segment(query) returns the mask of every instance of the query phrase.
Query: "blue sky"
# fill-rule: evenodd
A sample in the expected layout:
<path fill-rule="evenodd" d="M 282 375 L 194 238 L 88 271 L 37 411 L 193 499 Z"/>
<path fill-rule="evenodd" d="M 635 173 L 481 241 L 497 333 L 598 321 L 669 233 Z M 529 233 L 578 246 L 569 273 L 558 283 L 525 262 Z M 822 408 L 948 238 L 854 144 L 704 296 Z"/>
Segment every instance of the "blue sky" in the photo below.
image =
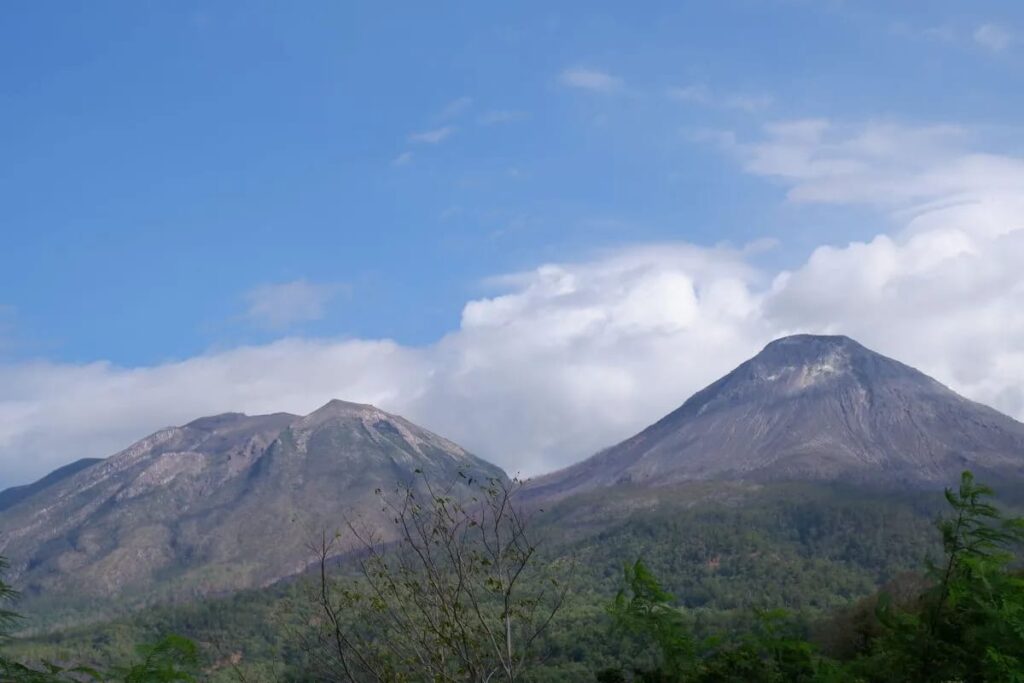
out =
<path fill-rule="evenodd" d="M 709 244 L 777 237 L 781 263 L 804 257 L 811 246 L 865 234 L 853 216 L 791 211 L 772 184 L 748 177 L 716 148 L 691 138 L 704 127 L 747 130 L 765 120 L 811 114 L 846 119 L 969 120 L 993 126 L 1014 124 L 1024 106 L 1020 54 L 994 54 L 969 36 L 980 25 L 1014 26 L 1022 12 L 1012 4 L 921 3 L 897 13 L 891 3 L 741 2 L 649 4 L 640 9 L 602 2 L 553 12 L 550 3 L 381 6 L 377 3 L 219 3 L 24 3 L 6 6 L 0 29 L 0 125 L 6 134 L 0 166 L 0 218 L 8 257 L 0 276 L 12 356 L 135 364 L 187 357 L 212 346 L 265 340 L 281 333 L 246 318 L 246 293 L 262 285 L 300 280 L 337 286 L 320 320 L 303 322 L 301 331 L 317 334 L 389 337 L 407 343 L 428 343 L 456 324 L 462 305 L 487 276 L 626 242 L 677 239 Z M 566 86 L 559 78 L 566 69 L 593 70 L 622 80 L 608 93 Z M 449 129 L 451 134 L 436 144 L 409 141 L 412 134 Z M 962 45 L 925 33 L 943 28 L 965 34 Z M 672 100 L 671 88 L 691 89 L 693 100 Z M 392 164 L 408 152 L 409 164 Z"/>
<path fill-rule="evenodd" d="M 272 408 L 281 386 L 248 402 L 230 391 L 209 402 L 154 397 L 146 414 L 72 432 L 58 444 L 38 436 L 53 393 L 71 376 L 98 369 L 123 380 L 251 348 L 389 340 L 414 358 L 421 379 L 370 386 L 345 375 L 279 408 L 298 410 L 327 395 L 378 400 L 450 432 L 461 427 L 439 415 L 452 407 L 427 387 L 448 367 L 436 359 L 464 342 L 471 301 L 514 307 L 550 284 L 543 264 L 607 264 L 652 244 L 706 249 L 704 261 L 718 263 L 717 247 L 732 248 L 762 324 L 699 372 L 688 374 L 581 446 L 567 449 L 537 426 L 536 438 L 502 459 L 502 434 L 483 426 L 454 435 L 499 461 L 544 470 L 649 420 L 773 334 L 794 329 L 854 328 L 895 350 L 921 347 L 885 334 L 885 322 L 854 310 L 843 320 L 779 313 L 779 273 L 812 273 L 822 246 L 876 245 L 875 236 L 903 234 L 913 212 L 998 185 L 1024 150 L 1019 121 L 1024 105 L 1024 6 L 1016 2 L 874 2 L 737 0 L 711 3 L 462 4 L 113 2 L 9 3 L 0 10 L 0 228 L 5 257 L 0 274 L 0 362 L 13 387 L 0 400 L 0 480 L 46 468 L 25 454 L 46 452 L 45 465 L 104 450 L 197 410 Z M 948 372 L 947 382 L 1012 411 L 1023 399 L 936 353 L 921 364 Z M 617 396 L 628 403 L 647 379 L 614 354 L 586 370 L 588 376 L 624 373 Z M 843 188 L 886 178 L 875 199 L 825 188 L 837 167 Z M 456 380 L 477 366 L 478 348 L 448 369 Z M 493 406 L 496 417 L 525 399 L 512 390 Z M 1002 155 L 980 172 L 968 164 L 980 155 Z M 604 293 L 624 291 L 627 285 L 594 277 Z M 570 396 L 559 419 L 587 411 Z M 690 277 L 706 266 L 670 259 Z M 74 389 L 82 401 L 97 400 L 85 387 Z M 240 372 L 248 383 L 261 365 Z M 819 291 L 847 286 L 825 281 Z"/>

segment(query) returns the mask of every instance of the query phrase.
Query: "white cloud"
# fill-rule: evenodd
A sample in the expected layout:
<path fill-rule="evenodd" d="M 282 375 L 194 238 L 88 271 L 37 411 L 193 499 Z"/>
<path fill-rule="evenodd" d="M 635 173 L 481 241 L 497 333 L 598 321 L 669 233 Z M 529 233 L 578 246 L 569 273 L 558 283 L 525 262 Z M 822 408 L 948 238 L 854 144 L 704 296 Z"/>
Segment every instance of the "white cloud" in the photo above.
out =
<path fill-rule="evenodd" d="M 912 127 L 881 123 L 852 126 L 820 120 L 773 124 L 753 142 L 720 135 L 749 171 L 785 184 L 795 201 L 873 205 L 901 227 L 866 241 L 818 248 L 801 265 L 783 273 L 753 267 L 749 259 L 764 243 L 735 251 L 682 244 L 642 245 L 594 255 L 580 262 L 552 263 L 490 282 L 496 294 L 466 303 L 459 327 L 429 346 L 407 347 L 385 340 L 285 339 L 272 344 L 211 353 L 179 363 L 137 368 L 41 363 L 0 366 L 0 483 L 23 481 L 79 456 L 108 454 L 158 427 L 225 410 L 307 412 L 333 397 L 376 403 L 444 434 L 510 470 L 529 474 L 571 463 L 644 427 L 778 336 L 801 331 L 845 333 L 929 373 L 963 393 L 1019 417 L 1024 416 L 1024 168 L 1023 160 L 974 152 L 969 132 L 956 127 Z"/>
<path fill-rule="evenodd" d="M 580 67 L 575 67 L 563 70 L 559 77 L 559 82 L 564 86 L 597 92 L 608 93 L 619 90 L 624 82 L 619 78 L 602 71 Z"/>
<path fill-rule="evenodd" d="M 769 336 L 758 323 L 757 275 L 738 252 L 668 244 L 645 246 L 603 255 L 584 263 L 551 264 L 492 282 L 505 293 L 466 303 L 460 327 L 431 346 L 410 349 L 385 340 L 284 340 L 268 345 L 212 353 L 179 363 L 140 368 L 121 368 L 103 363 L 78 366 L 46 363 L 0 368 L 0 483 L 32 477 L 76 456 L 109 454 L 156 428 L 227 410 L 308 412 L 333 397 L 372 402 L 421 423 L 512 469 L 532 473 L 566 463 L 609 443 L 680 402 L 691 389 L 713 379 L 719 368 L 739 362 Z"/>
<path fill-rule="evenodd" d="M 1012 33 L 1006 28 L 996 24 L 988 23 L 977 27 L 973 34 L 974 41 L 979 45 L 993 52 L 1000 52 L 1006 50 L 1012 43 L 1014 38 Z"/>
<path fill-rule="evenodd" d="M 943 24 L 923 27 L 902 23 L 896 23 L 890 27 L 893 35 L 914 40 L 923 40 L 960 48 L 979 47 L 993 53 L 1004 52 L 1016 42 L 1017 37 L 1012 29 L 997 23 L 989 22 L 975 26 L 960 24 Z"/>
<path fill-rule="evenodd" d="M 413 153 L 409 151 L 405 151 L 396 156 L 391 162 L 393 166 L 403 166 L 407 165 L 412 162 L 413 157 Z"/>
<path fill-rule="evenodd" d="M 790 197 L 800 201 L 868 204 L 885 207 L 902 227 L 897 231 L 843 247 L 821 246 L 799 269 L 778 274 L 765 301 L 764 316 L 779 328 L 796 326 L 819 331 L 843 331 L 884 352 L 917 366 L 971 397 L 989 403 L 1021 419 L 1024 412 L 1024 308 L 1024 288 L 1024 159 L 971 151 L 967 132 L 957 127 L 937 126 L 916 128 L 876 123 L 853 128 L 820 121 L 771 127 L 765 142 L 745 147 L 749 170 L 786 179 L 791 184 Z"/>
<path fill-rule="evenodd" d="M 263 327 L 280 330 L 295 324 L 317 320 L 324 316 L 326 307 L 339 291 L 338 285 L 330 284 L 317 284 L 300 279 L 290 282 L 260 285 L 246 293 L 245 297 L 248 307 L 245 318 Z"/>
<path fill-rule="evenodd" d="M 860 126 L 840 125 L 824 120 L 809 119 L 777 123 L 766 126 L 764 139 L 751 143 L 739 142 L 728 134 L 718 135 L 716 139 L 739 157 L 748 171 L 778 179 L 789 187 L 789 198 L 795 202 L 860 203 L 884 207 L 904 207 L 925 201 L 962 202 L 973 196 L 1017 191 L 1024 182 L 1024 160 L 972 151 L 967 146 L 971 139 L 967 131 L 958 126 L 940 125 L 916 127 L 880 122 Z"/>
<path fill-rule="evenodd" d="M 410 134 L 409 140 L 416 143 L 437 144 L 448 138 L 456 129 L 452 126 L 445 126 L 439 128 Z"/>
<path fill-rule="evenodd" d="M 140 368 L 122 368 L 103 362 L 75 365 L 38 362 L 0 367 L 0 486 L 33 477 L 75 458 L 111 454 L 145 433 L 193 419 L 196 415 L 223 412 L 232 405 L 253 413 L 307 409 L 344 389 L 357 399 L 390 405 L 394 399 L 394 387 L 414 385 L 424 380 L 423 369 L 414 353 L 385 341 L 350 341 L 326 342 L 286 339 L 268 345 L 208 354 L 180 362 Z"/>

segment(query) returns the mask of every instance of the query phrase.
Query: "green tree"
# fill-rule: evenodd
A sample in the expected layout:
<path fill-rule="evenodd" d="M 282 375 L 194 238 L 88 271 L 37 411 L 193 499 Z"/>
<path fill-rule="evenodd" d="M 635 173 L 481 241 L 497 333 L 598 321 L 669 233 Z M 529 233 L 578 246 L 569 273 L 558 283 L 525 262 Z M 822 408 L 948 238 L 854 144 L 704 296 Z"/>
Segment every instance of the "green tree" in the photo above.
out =
<path fill-rule="evenodd" d="M 785 610 L 757 611 L 753 629 L 729 638 L 718 634 L 696 642 L 683 611 L 672 604 L 674 600 L 640 559 L 624 569 L 625 586 L 617 595 L 609 610 L 617 627 L 634 636 L 642 643 L 653 647 L 657 653 L 657 664 L 652 668 L 634 668 L 634 679 L 648 683 L 673 683 L 687 681 L 706 683 L 734 681 L 771 683 L 842 680 L 838 668 L 816 655 L 812 646 L 795 630 Z M 626 680 L 622 670 L 611 669 L 599 672 L 598 681 Z"/>
<path fill-rule="evenodd" d="M 944 550 L 942 561 L 927 566 L 931 585 L 910 609 L 897 609 L 884 599 L 880 602 L 879 617 L 886 629 L 876 652 L 876 673 L 892 670 L 902 671 L 903 679 L 927 683 L 942 681 L 1024 681 L 1024 580 L 1019 571 L 1013 569 L 1014 551 L 1024 540 L 1024 518 L 1008 518 L 989 500 L 994 493 L 990 488 L 976 482 L 971 472 L 964 472 L 958 490 L 946 489 L 945 496 L 953 514 L 939 521 Z M 884 681 L 884 675 L 872 677 Z"/>
<path fill-rule="evenodd" d="M 672 604 L 674 597 L 665 591 L 657 579 L 641 559 L 624 568 L 624 586 L 617 594 L 609 610 L 614 622 L 618 628 L 654 646 L 658 652 L 659 660 L 657 668 L 644 674 L 649 677 L 657 676 L 664 680 L 681 680 L 696 668 L 696 650 L 690 630 L 682 612 Z"/>

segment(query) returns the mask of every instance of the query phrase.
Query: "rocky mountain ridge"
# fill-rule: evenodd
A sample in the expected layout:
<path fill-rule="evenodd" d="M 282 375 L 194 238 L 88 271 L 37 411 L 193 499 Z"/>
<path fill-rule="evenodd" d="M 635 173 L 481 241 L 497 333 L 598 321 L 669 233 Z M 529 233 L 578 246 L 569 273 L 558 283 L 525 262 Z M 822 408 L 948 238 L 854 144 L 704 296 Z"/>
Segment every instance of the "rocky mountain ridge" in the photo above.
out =
<path fill-rule="evenodd" d="M 37 482 L 37 488 L 0 514 L 0 553 L 12 559 L 11 579 L 30 597 L 37 595 L 105 596 L 160 591 L 160 597 L 191 596 L 266 584 L 302 570 L 310 559 L 306 544 L 318 529 L 339 530 L 347 518 L 359 517 L 376 524 L 380 513 L 376 490 L 415 480 L 419 472 L 446 482 L 462 471 L 482 477 L 505 474 L 450 441 L 373 406 L 333 401 L 304 417 L 284 413 L 256 416 L 231 413 L 198 419 L 184 426 L 162 429 L 110 457 L 49 481 Z"/>

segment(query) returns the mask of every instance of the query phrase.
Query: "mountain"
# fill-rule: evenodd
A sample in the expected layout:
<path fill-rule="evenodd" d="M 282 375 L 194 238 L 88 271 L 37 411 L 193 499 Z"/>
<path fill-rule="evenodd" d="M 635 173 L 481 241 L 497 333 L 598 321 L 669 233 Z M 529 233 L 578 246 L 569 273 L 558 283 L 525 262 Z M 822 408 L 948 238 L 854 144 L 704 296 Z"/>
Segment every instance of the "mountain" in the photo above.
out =
<path fill-rule="evenodd" d="M 102 458 L 83 458 L 55 470 L 37 481 L 30 484 L 8 488 L 0 492 L 0 512 L 1 512 L 47 488 L 56 484 L 63 480 L 92 465 L 102 461 Z"/>
<path fill-rule="evenodd" d="M 501 471 L 451 442 L 404 419 L 367 405 L 333 401 L 305 417 L 283 413 L 256 416 L 228 413 L 161 430 L 105 460 L 39 481 L 34 491 L 5 510 L 0 518 L 0 554 L 12 560 L 11 580 L 29 597 L 82 602 L 105 597 L 175 598 L 262 585 L 303 570 L 311 558 L 306 544 L 323 530 L 340 530 L 346 519 L 355 516 L 386 529 L 375 490 L 415 480 L 418 470 L 435 480 L 454 481 L 459 471 L 478 476 L 505 476 Z"/>
<path fill-rule="evenodd" d="M 877 353 L 844 336 L 795 335 L 776 340 L 727 375 L 692 396 L 676 410 L 638 434 L 575 465 L 532 481 L 530 495 L 539 499 L 560 499 L 575 493 L 618 485 L 657 486 L 695 480 L 739 480 L 755 482 L 794 480 L 827 481 L 904 488 L 934 488 L 954 483 L 963 469 L 970 469 L 987 481 L 1024 480 L 1024 425 L 990 408 L 964 398 L 915 369 Z"/>
<path fill-rule="evenodd" d="M 104 461 L 74 463 L 31 485 L 0 493 L 0 554 L 12 560 L 11 578 L 42 615 L 112 604 L 111 596 L 127 606 L 143 601 L 200 596 L 269 584 L 302 571 L 312 557 L 306 545 L 323 530 L 337 530 L 353 515 L 383 531 L 390 529 L 374 490 L 413 480 L 419 470 L 435 481 L 456 481 L 460 472 L 480 478 L 505 474 L 448 440 L 372 406 L 333 401 L 307 416 L 223 414 L 159 431 Z M 846 337 L 801 335 L 779 339 L 646 430 L 573 466 L 532 481 L 525 492 L 552 512 L 547 522 L 565 542 L 591 543 L 604 556 L 613 557 L 603 539 L 616 532 L 638 544 L 646 528 L 652 556 L 681 542 L 667 533 L 681 513 L 657 513 L 677 503 L 687 509 L 715 505 L 747 509 L 757 495 L 787 499 L 791 491 L 831 491 L 830 485 L 925 491 L 954 483 L 965 467 L 997 485 L 1024 480 L 1024 425 L 992 409 L 967 400 L 917 370 L 875 353 Z M 815 523 L 824 517 L 820 506 L 798 518 Z M 635 522 L 644 509 L 662 522 Z"/>

